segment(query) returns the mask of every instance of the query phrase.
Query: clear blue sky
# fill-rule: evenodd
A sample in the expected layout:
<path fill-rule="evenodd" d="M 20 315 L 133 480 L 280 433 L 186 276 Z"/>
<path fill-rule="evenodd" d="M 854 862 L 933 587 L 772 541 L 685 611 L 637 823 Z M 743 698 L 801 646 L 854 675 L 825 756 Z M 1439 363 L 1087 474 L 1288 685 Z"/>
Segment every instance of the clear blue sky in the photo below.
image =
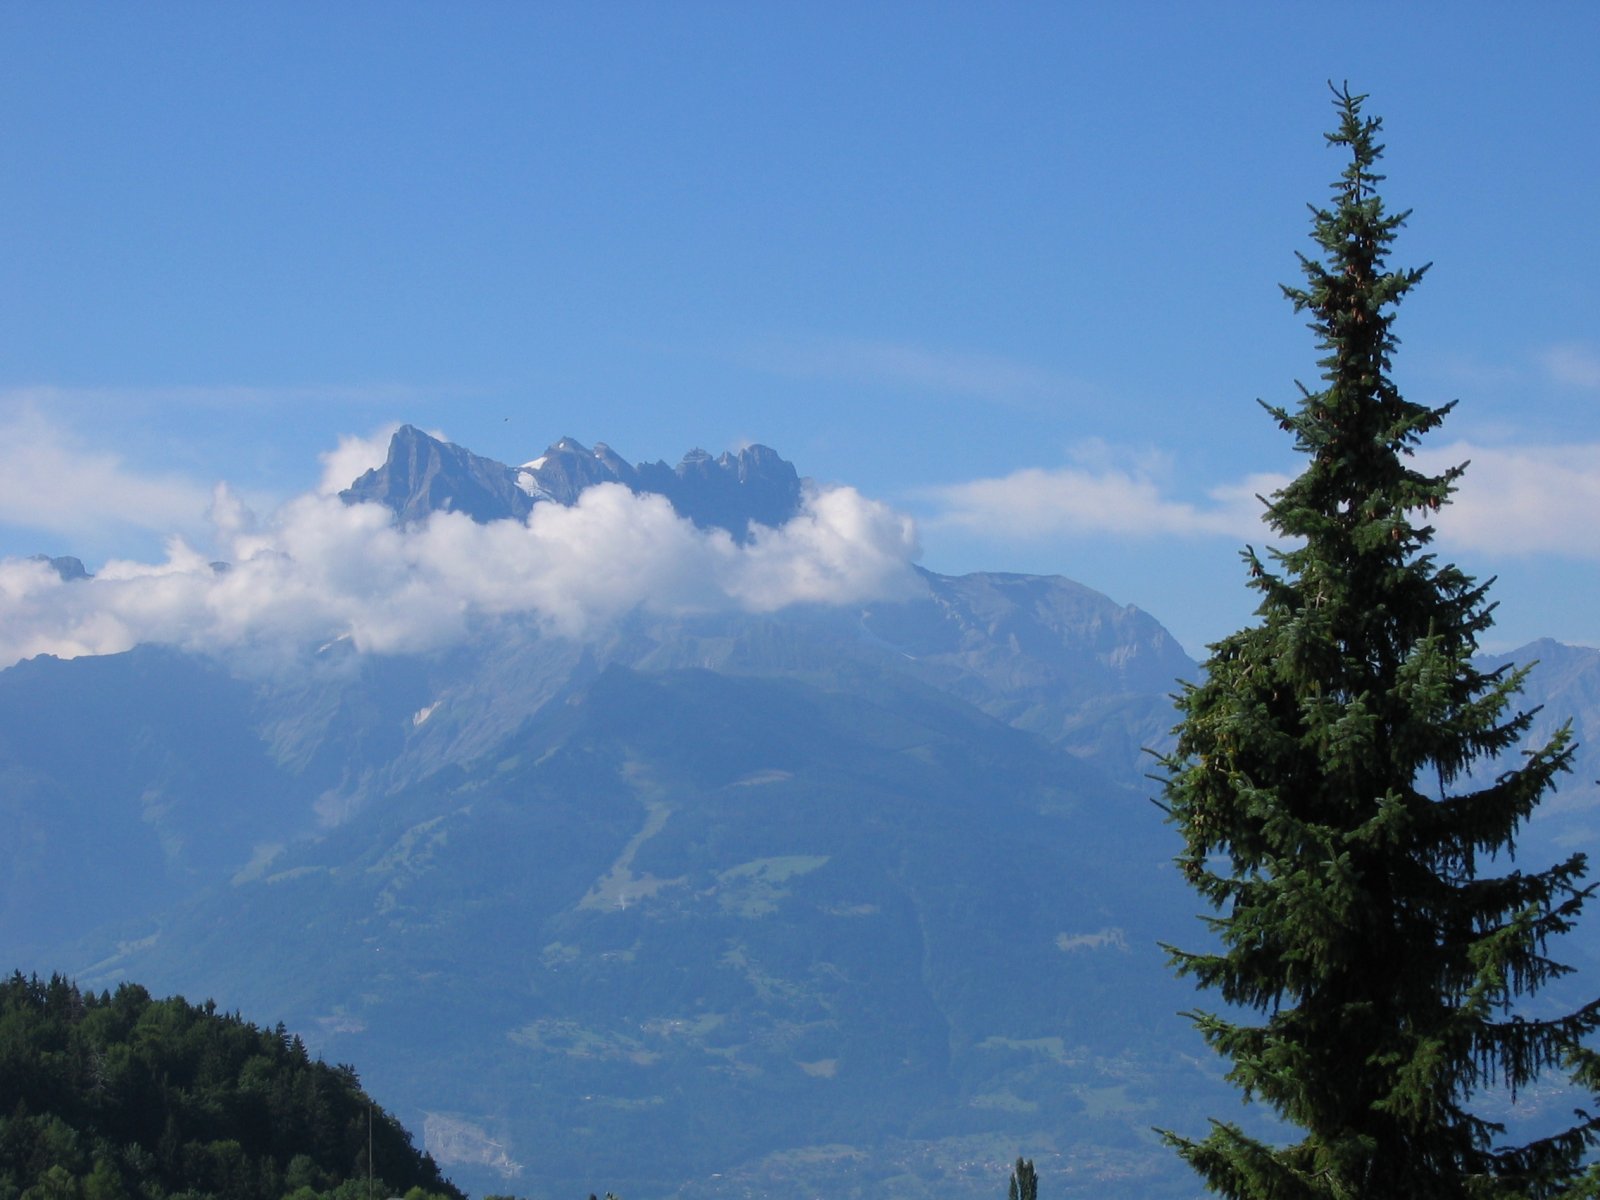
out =
<path fill-rule="evenodd" d="M 1500 576 L 1497 648 L 1541 636 L 1600 643 L 1600 4 L 1478 4 L 394 3 L 15 4 L 0 6 L 0 553 L 158 559 L 165 532 L 205 544 L 209 489 L 224 479 L 260 513 L 315 485 L 337 440 L 408 420 L 503 461 L 523 462 L 561 435 L 609 443 L 633 461 L 764 441 L 820 481 L 849 484 L 917 519 L 925 566 L 1063 573 L 1155 613 L 1194 651 L 1249 617 L 1236 551 L 1248 535 L 1250 476 L 1296 470 L 1291 449 L 1254 400 L 1288 401 L 1316 372 L 1311 336 L 1279 295 L 1339 161 L 1321 140 L 1332 119 L 1325 80 L 1348 80 L 1386 120 L 1390 203 L 1415 210 L 1395 262 L 1436 264 L 1402 314 L 1397 376 L 1412 399 L 1461 403 L 1435 444 L 1475 460 L 1443 549 L 1475 574 Z"/>

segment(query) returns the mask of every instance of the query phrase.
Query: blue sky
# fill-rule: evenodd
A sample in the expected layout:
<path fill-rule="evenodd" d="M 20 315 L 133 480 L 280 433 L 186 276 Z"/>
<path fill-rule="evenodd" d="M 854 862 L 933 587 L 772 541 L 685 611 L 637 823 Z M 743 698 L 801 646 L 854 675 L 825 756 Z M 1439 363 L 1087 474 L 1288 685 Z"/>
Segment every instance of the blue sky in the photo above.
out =
<path fill-rule="evenodd" d="M 847 485 L 915 519 L 924 566 L 1062 573 L 1157 614 L 1193 653 L 1250 616 L 1236 549 L 1256 540 L 1250 494 L 1298 464 L 1256 398 L 1286 403 L 1315 372 L 1313 339 L 1277 292 L 1308 245 L 1308 211 L 1342 165 L 1321 139 L 1332 120 L 1325 80 L 1348 80 L 1386 120 L 1390 204 L 1415 210 L 1394 261 L 1436 265 L 1402 312 L 1396 377 L 1414 400 L 1461 403 L 1429 452 L 1474 460 L 1442 550 L 1478 576 L 1498 575 L 1496 649 L 1543 635 L 1600 645 L 1600 164 L 1600 6 L 1460 4 L 422 4 L 94 5 L 15 3 L 0 10 L 0 553 L 157 560 L 170 533 L 207 552 L 218 535 L 206 513 L 219 480 L 263 519 L 317 484 L 336 445 L 407 420 L 509 463 L 527 460 L 561 435 L 607 442 L 633 461 L 764 441 L 818 480 Z"/>

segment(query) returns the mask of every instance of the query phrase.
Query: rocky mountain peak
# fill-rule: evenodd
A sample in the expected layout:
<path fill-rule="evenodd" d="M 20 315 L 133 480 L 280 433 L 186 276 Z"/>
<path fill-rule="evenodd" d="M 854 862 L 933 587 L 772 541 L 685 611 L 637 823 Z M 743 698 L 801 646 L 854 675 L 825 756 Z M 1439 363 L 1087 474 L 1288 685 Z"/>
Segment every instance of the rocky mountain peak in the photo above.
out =
<path fill-rule="evenodd" d="M 80 559 L 74 556 L 50 556 L 42 553 L 30 556 L 30 561 L 41 562 L 52 568 L 64 582 L 90 578 L 91 576 Z"/>
<path fill-rule="evenodd" d="M 401 522 L 418 521 L 437 511 L 462 512 L 480 523 L 509 516 L 521 519 L 529 510 L 534 500 L 517 485 L 517 472 L 504 464 L 474 454 L 457 445 L 436 438 L 410 425 L 404 425 L 392 436 L 385 464 L 360 476 L 339 496 L 348 503 L 374 502 L 390 508 Z"/>
<path fill-rule="evenodd" d="M 780 526 L 799 512 L 802 486 L 794 466 L 768 447 L 753 445 L 715 458 L 702 448 L 689 451 L 674 469 L 661 462 L 631 465 L 604 442 L 596 442 L 592 449 L 571 436 L 562 436 L 541 455 L 517 468 L 483 457 L 406 424 L 394 433 L 384 465 L 364 474 L 339 496 L 348 503 L 380 503 L 391 509 L 400 522 L 418 521 L 437 511 L 461 512 L 480 522 L 525 517 L 535 503 L 575 504 L 584 490 L 601 483 L 619 483 L 637 494 L 661 494 L 697 526 L 723 528 L 740 541 L 748 540 L 752 526 Z"/>

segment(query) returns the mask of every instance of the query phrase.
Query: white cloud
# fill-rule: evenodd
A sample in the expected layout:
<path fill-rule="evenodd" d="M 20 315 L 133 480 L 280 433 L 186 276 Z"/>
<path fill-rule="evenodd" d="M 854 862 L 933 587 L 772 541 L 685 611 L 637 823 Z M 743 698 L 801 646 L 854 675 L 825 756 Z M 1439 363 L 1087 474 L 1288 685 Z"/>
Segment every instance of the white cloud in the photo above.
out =
<path fill-rule="evenodd" d="M 387 459 L 387 449 L 394 433 L 399 427 L 398 423 L 391 423 L 382 427 L 367 437 L 344 435 L 339 438 L 336 448 L 318 455 L 324 469 L 317 489 L 322 496 L 334 495 L 347 488 L 368 471 L 382 466 Z"/>
<path fill-rule="evenodd" d="M 1288 482 L 1285 476 L 1262 474 L 1209 490 L 1204 504 L 1177 499 L 1165 494 L 1163 458 L 1146 453 L 1120 464 L 1115 450 L 1093 441 L 1076 448 L 1072 465 L 1048 469 L 1027 467 L 1000 478 L 977 480 L 923 491 L 941 510 L 928 521 L 929 529 L 952 528 L 984 533 L 998 540 L 1024 541 L 1067 536 L 1164 537 L 1227 536 L 1239 539 L 1260 538 L 1264 531 L 1260 499 Z"/>
<path fill-rule="evenodd" d="M 113 452 L 88 448 L 32 408 L 23 406 L 0 425 L 0 522 L 76 537 L 97 537 L 118 529 L 169 530 L 196 526 L 210 501 L 209 489 L 179 476 L 139 472 Z"/>
<path fill-rule="evenodd" d="M 1163 460 L 1148 453 L 1134 460 L 1096 442 L 1077 448 L 1072 465 L 1051 469 L 1027 468 L 1000 478 L 975 480 L 922 492 L 936 507 L 926 524 L 930 531 L 954 529 L 981 533 L 993 540 L 1021 542 L 1066 537 L 1164 538 L 1227 537 L 1240 541 L 1259 541 L 1273 537 L 1262 521 L 1261 496 L 1272 496 L 1290 477 L 1276 474 L 1255 475 L 1208 489 L 1201 503 L 1171 495 Z M 1540 445 L 1493 445 L 1463 441 L 1426 449 L 1414 459 L 1417 469 L 1434 473 L 1470 461 L 1451 503 L 1427 521 L 1436 527 L 1439 546 L 1453 552 L 1517 555 L 1539 554 L 1600 560 L 1600 444 Z"/>
<path fill-rule="evenodd" d="M 1493 446 L 1462 442 L 1423 451 L 1416 460 L 1420 469 L 1434 471 L 1471 461 L 1452 501 L 1434 520 L 1442 547 L 1512 555 L 1545 554 L 1600 560 L 1600 444 Z"/>
<path fill-rule="evenodd" d="M 1561 384 L 1584 389 L 1600 389 L 1600 355 L 1590 346 L 1578 343 L 1568 343 L 1547 348 L 1540 356 L 1541 364 L 1552 379 Z"/>
<path fill-rule="evenodd" d="M 759 531 L 751 545 L 740 553 L 726 584 L 727 592 L 752 611 L 773 611 L 798 602 L 832 604 L 909 595 L 916 585 L 907 565 L 920 555 L 914 522 L 882 504 L 864 498 L 852 488 L 842 487 L 812 493 L 799 516 L 777 529 Z"/>
<path fill-rule="evenodd" d="M 187 542 L 173 538 L 161 563 L 110 562 L 91 579 L 63 583 L 42 563 L 0 561 L 0 662 L 50 652 L 64 657 L 120 651 L 147 641 L 277 663 L 340 637 L 371 653 L 423 651 L 466 638 L 480 621 L 525 618 L 556 635 L 584 638 L 635 608 L 664 613 L 724 610 L 768 611 L 797 603 L 845 603 L 905 593 L 914 587 L 915 534 L 909 520 L 847 488 L 812 493 L 797 518 L 741 547 L 723 530 L 700 531 L 657 496 L 635 496 L 620 484 L 590 487 L 573 507 L 537 504 L 526 522 L 506 520 L 480 525 L 459 514 L 439 513 L 423 524 L 397 529 L 387 509 L 310 494 L 296 498 L 266 520 L 257 520 L 223 488 L 211 503 L 215 539 L 232 568 L 219 572 Z"/>

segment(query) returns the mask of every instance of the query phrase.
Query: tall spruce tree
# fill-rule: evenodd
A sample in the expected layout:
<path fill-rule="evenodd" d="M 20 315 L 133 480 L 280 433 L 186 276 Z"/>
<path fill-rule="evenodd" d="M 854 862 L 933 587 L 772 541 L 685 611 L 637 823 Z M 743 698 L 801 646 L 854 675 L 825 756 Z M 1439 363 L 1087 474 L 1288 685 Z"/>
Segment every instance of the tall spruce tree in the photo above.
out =
<path fill-rule="evenodd" d="M 1008 1190 L 1008 1200 L 1037 1200 L 1037 1175 L 1032 1160 L 1025 1160 L 1019 1156 L 1011 1175 Z"/>
<path fill-rule="evenodd" d="M 1475 1113 L 1487 1088 L 1522 1089 L 1547 1068 L 1567 1068 L 1592 1089 L 1596 1059 L 1580 1043 L 1600 1022 L 1600 1000 L 1559 1016 L 1528 1004 L 1531 994 L 1569 969 L 1547 956 L 1546 940 L 1569 929 L 1588 895 L 1582 854 L 1540 871 L 1515 870 L 1509 859 L 1519 828 L 1570 763 L 1568 732 L 1507 765 L 1489 785 L 1468 787 L 1470 769 L 1516 750 L 1531 720 L 1512 703 L 1526 671 L 1480 671 L 1472 662 L 1478 638 L 1492 623 L 1485 587 L 1426 552 L 1434 531 L 1425 520 L 1447 502 L 1462 468 L 1429 475 L 1411 467 L 1412 450 L 1449 412 L 1405 401 L 1390 378 L 1394 308 L 1425 271 L 1389 269 L 1385 257 L 1407 214 L 1389 215 L 1377 193 L 1380 125 L 1347 88 L 1334 90 L 1339 126 L 1327 139 L 1350 156 L 1327 208 L 1312 207 L 1318 256 L 1300 256 L 1306 285 L 1283 290 L 1319 336 L 1323 388 L 1302 391 L 1294 409 L 1265 406 L 1308 461 L 1301 475 L 1266 502 L 1269 523 L 1293 548 L 1245 558 L 1260 621 L 1212 645 L 1203 683 L 1184 689 L 1176 750 L 1164 761 L 1166 805 L 1186 841 L 1178 865 L 1213 909 L 1217 950 L 1168 950 L 1177 971 L 1218 992 L 1233 1014 L 1190 1013 L 1210 1045 L 1233 1063 L 1227 1078 L 1304 1132 L 1293 1146 L 1267 1144 L 1220 1120 L 1203 1140 L 1165 1135 L 1214 1192 L 1238 1198 L 1360 1197 L 1429 1200 L 1433 1197 L 1558 1195 L 1574 1181 L 1600 1126 L 1583 1114 L 1556 1135 L 1510 1145 L 1501 1126 Z"/>

